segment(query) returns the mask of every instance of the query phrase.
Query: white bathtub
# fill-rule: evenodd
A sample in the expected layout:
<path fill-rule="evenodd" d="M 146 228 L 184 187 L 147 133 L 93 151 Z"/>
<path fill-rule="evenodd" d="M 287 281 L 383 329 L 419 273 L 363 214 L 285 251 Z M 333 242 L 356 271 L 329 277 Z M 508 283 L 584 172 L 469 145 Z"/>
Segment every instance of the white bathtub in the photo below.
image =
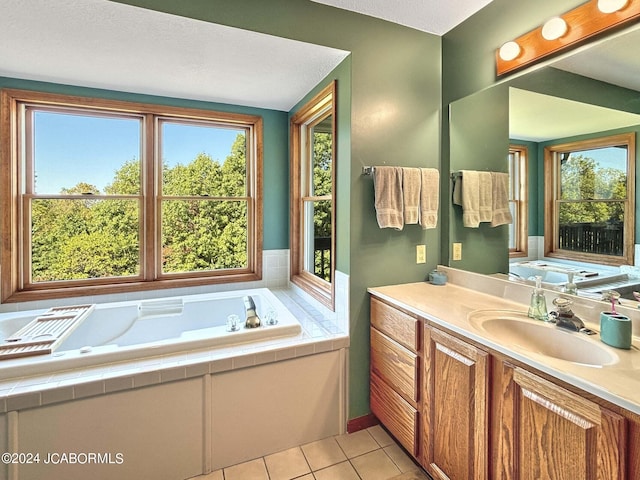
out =
<path fill-rule="evenodd" d="M 302 331 L 300 324 L 273 293 L 267 289 L 254 289 L 237 291 L 138 301 L 98 304 L 93 311 L 64 341 L 52 354 L 5 360 L 0 360 L 0 380 L 20 376 L 32 375 L 101 364 L 206 348 L 220 348 L 238 344 L 299 335 Z M 0 314 L 0 340 L 7 338 L 46 310 Z M 243 324 L 246 314 L 243 298 L 251 295 L 263 324 L 260 328 L 246 329 Z M 227 317 L 233 313 L 241 319 L 241 329 L 230 332 L 227 328 Z M 266 325 L 264 319 L 269 315 L 274 315 L 278 322 L 274 325 Z"/>

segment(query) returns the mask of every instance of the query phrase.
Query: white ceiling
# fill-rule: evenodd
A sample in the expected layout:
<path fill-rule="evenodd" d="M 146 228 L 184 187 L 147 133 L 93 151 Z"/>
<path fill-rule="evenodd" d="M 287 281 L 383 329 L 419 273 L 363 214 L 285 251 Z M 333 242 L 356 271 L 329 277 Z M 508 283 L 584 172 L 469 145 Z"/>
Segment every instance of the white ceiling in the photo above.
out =
<path fill-rule="evenodd" d="M 539 142 L 560 138 L 565 138 L 577 135 L 599 132 L 640 124 L 640 115 L 606 108 L 514 88 L 509 88 L 509 130 L 511 138 Z"/>
<path fill-rule="evenodd" d="M 493 0 L 311 0 L 316 2 L 356 12 L 438 35 L 443 35 L 492 1 Z"/>
<path fill-rule="evenodd" d="M 636 26 L 607 39 L 596 43 L 554 63 L 554 67 L 634 90 L 640 91 L 640 56 L 636 53 L 640 44 L 640 27 Z"/>
<path fill-rule="evenodd" d="M 510 137 L 524 140 L 541 141 L 615 129 L 640 124 L 640 116 L 630 113 L 511 88 L 510 93 Z M 551 63 L 553 67 L 622 87 L 640 91 L 640 55 L 633 55 L 628 52 L 636 51 L 640 41 L 640 26 L 636 26 L 610 37 L 581 48 L 569 55 Z"/>
<path fill-rule="evenodd" d="M 349 52 L 237 29 L 103 0 L 0 0 L 0 76 L 197 100 L 209 101 L 288 111 L 347 56 Z M 490 0 L 327 0 L 322 3 L 356 11 L 441 35 L 487 4 Z"/>
<path fill-rule="evenodd" d="M 349 54 L 344 51 L 180 17 L 103 0 L 0 0 L 0 76 L 10 77 L 174 97 L 252 106 L 277 110 L 288 111 Z"/>

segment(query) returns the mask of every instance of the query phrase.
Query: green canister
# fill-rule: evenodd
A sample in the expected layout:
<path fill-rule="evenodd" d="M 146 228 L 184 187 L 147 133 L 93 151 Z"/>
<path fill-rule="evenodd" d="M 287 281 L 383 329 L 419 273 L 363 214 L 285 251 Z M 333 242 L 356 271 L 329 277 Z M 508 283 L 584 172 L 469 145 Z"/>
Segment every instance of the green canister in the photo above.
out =
<path fill-rule="evenodd" d="M 600 312 L 600 335 L 602 342 L 613 347 L 623 349 L 630 349 L 632 341 L 632 323 L 629 317 L 613 312 Z"/>

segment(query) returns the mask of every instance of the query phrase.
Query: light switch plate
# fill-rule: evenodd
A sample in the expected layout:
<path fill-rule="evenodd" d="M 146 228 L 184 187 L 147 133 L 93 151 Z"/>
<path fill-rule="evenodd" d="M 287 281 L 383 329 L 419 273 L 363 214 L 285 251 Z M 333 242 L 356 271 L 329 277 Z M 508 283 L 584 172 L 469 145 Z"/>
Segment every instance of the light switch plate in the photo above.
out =
<path fill-rule="evenodd" d="M 452 258 L 455 262 L 462 259 L 462 243 L 453 243 L 452 254 Z"/>

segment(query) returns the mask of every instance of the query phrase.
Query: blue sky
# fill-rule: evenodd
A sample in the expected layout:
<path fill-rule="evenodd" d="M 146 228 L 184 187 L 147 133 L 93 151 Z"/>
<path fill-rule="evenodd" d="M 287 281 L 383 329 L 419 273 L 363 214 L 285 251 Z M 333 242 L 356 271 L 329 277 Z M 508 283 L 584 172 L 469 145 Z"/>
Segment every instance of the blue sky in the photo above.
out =
<path fill-rule="evenodd" d="M 604 147 L 596 149 L 580 151 L 575 152 L 575 155 L 594 159 L 601 168 L 613 168 L 622 171 L 626 173 L 627 169 L 627 150 L 622 148 L 608 147 Z"/>
<path fill-rule="evenodd" d="M 114 174 L 126 161 L 140 158 L 140 124 L 138 120 L 118 117 L 93 117 L 46 112 L 37 112 L 35 118 L 35 133 L 36 192 L 42 194 L 59 194 L 62 188 L 70 188 L 82 181 L 96 186 L 101 191 L 112 181 Z M 168 123 L 164 126 L 163 139 L 163 158 L 170 167 L 178 163 L 188 164 L 198 153 L 207 153 L 213 158 L 223 162 L 230 151 L 231 145 L 240 131 L 237 130 Z"/>

